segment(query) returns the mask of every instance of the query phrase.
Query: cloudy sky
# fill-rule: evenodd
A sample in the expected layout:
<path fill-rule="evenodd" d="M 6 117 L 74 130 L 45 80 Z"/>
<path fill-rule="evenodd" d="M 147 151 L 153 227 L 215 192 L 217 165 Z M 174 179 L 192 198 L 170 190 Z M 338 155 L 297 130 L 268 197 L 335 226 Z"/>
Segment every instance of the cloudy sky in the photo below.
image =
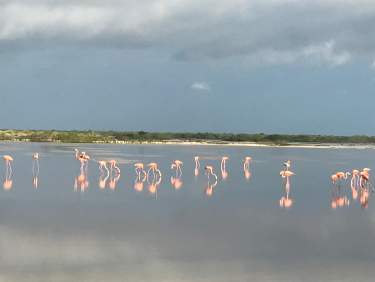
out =
<path fill-rule="evenodd" d="M 375 77 L 375 2 L 368 0 L 247 0 L 103 0 L 0 0 L 0 78 L 1 128 L 90 129 L 245 132 L 347 134 L 375 134 L 373 118 Z"/>

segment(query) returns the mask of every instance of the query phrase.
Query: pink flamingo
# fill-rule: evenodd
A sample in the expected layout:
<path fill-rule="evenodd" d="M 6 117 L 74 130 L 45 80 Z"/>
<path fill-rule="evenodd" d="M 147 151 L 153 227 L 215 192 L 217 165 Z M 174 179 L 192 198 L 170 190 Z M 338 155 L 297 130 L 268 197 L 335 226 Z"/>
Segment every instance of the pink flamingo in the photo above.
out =
<path fill-rule="evenodd" d="M 151 194 L 155 194 L 157 200 L 157 192 L 158 188 L 161 183 L 162 179 L 162 175 L 161 172 L 158 168 L 158 167 L 157 163 L 153 162 L 146 165 L 150 168 L 149 169 L 147 172 L 147 177 L 146 177 L 148 185 L 148 189 Z M 152 173 L 152 177 L 151 178 L 150 173 Z M 151 181 L 149 180 L 152 179 Z"/>
<path fill-rule="evenodd" d="M 117 165 L 117 161 L 113 159 L 109 161 L 110 167 L 110 176 L 109 187 L 111 190 L 115 190 L 116 188 L 117 182 L 118 182 L 120 178 L 121 172 L 120 168 Z"/>
<path fill-rule="evenodd" d="M 217 175 L 214 172 L 214 167 L 209 165 L 205 167 L 205 169 L 207 177 L 207 184 L 205 190 L 205 194 L 210 197 L 211 196 L 213 195 L 214 189 L 216 187 L 218 179 Z M 213 177 L 214 180 L 211 184 L 211 179 Z"/>
<path fill-rule="evenodd" d="M 76 159 L 80 161 L 80 174 L 75 179 L 74 186 L 74 190 L 78 192 L 78 188 L 79 188 L 81 192 L 85 192 L 88 188 L 89 187 L 88 174 L 88 162 L 91 158 L 84 152 L 79 153 L 78 149 L 75 149 L 75 155 Z"/>
<path fill-rule="evenodd" d="M 208 180 L 210 180 L 210 176 L 214 177 L 215 181 L 219 180 L 218 179 L 217 175 L 214 173 L 214 169 L 213 166 L 209 165 L 208 164 L 205 168 L 206 173 Z"/>
<path fill-rule="evenodd" d="M 178 190 L 182 187 L 183 183 L 182 178 L 182 171 L 181 167 L 183 163 L 181 162 L 183 161 L 175 160 L 171 165 L 171 169 L 175 169 L 175 176 L 171 176 L 171 180 L 170 180 L 173 187 L 177 190 Z"/>
<path fill-rule="evenodd" d="M 142 163 L 136 163 L 134 164 L 136 175 L 137 173 L 137 179 L 139 180 L 144 179 L 144 181 L 147 175 L 144 169 L 144 164 Z"/>
<path fill-rule="evenodd" d="M 337 175 L 336 174 L 332 174 L 330 178 L 331 178 L 332 184 L 336 184 L 339 179 Z"/>
<path fill-rule="evenodd" d="M 355 169 L 352 170 L 351 186 L 354 187 L 358 188 L 359 184 L 359 170 Z"/>
<path fill-rule="evenodd" d="M 107 166 L 107 161 L 101 160 L 99 161 L 98 161 L 100 173 L 99 179 L 99 183 L 98 184 L 100 189 L 105 189 L 106 185 L 106 181 L 107 182 L 110 175 L 109 170 Z"/>
<path fill-rule="evenodd" d="M 172 169 L 172 166 L 175 166 L 176 172 L 176 177 L 179 176 L 183 175 L 182 174 L 182 168 L 183 162 L 179 160 L 175 160 L 172 164 L 171 167 Z"/>
<path fill-rule="evenodd" d="M 352 194 L 352 199 L 355 200 L 358 198 L 359 180 L 359 170 L 353 169 L 352 171 L 352 175 L 350 185 L 351 190 Z"/>
<path fill-rule="evenodd" d="M 223 180 L 226 180 L 228 177 L 228 173 L 226 169 L 226 161 L 230 158 L 226 156 L 223 156 L 221 162 L 221 175 Z"/>
<path fill-rule="evenodd" d="M 114 169 L 116 174 L 120 174 L 121 172 L 120 168 L 117 165 L 117 161 L 113 159 L 109 161 L 110 165 L 110 171 L 111 175 Z"/>
<path fill-rule="evenodd" d="M 152 173 L 152 179 L 158 181 L 156 180 L 162 177 L 161 172 L 158 168 L 158 166 L 156 162 L 152 162 L 147 165 L 149 168 L 147 172 L 147 180 L 149 183 L 149 179 L 151 176 L 150 174 Z"/>
<path fill-rule="evenodd" d="M 352 174 L 349 172 L 336 172 L 336 173 L 331 175 L 331 180 L 333 184 L 337 184 L 340 181 L 345 180 Z"/>
<path fill-rule="evenodd" d="M 367 187 L 370 183 L 370 173 L 371 169 L 367 168 L 364 168 L 359 174 L 360 180 L 359 184 L 361 188 Z"/>
<path fill-rule="evenodd" d="M 199 159 L 200 157 L 198 156 L 196 156 L 194 157 L 195 163 L 194 175 L 197 177 L 199 174 L 200 164 Z"/>
<path fill-rule="evenodd" d="M 359 174 L 359 170 L 353 168 L 351 176 L 352 174 L 350 185 L 351 190 L 352 194 L 352 199 L 355 200 L 358 198 L 358 190 L 360 186 L 359 185 L 360 178 Z"/>
<path fill-rule="evenodd" d="M 290 170 L 291 166 L 291 160 L 287 160 L 287 161 L 283 163 L 284 169 L 284 171 Z"/>
<path fill-rule="evenodd" d="M 291 171 L 287 170 L 282 170 L 284 171 L 280 171 L 280 175 L 282 178 L 286 178 L 286 182 L 285 187 L 287 187 L 289 190 L 290 184 L 289 180 L 290 178 L 290 177 L 295 175 L 295 173 Z"/>
<path fill-rule="evenodd" d="M 33 162 L 32 166 L 33 184 L 34 188 L 38 188 L 38 184 L 39 168 L 39 153 L 33 153 L 32 158 Z"/>
<path fill-rule="evenodd" d="M 143 191 L 144 183 L 146 179 L 147 175 L 144 169 L 144 164 L 142 163 L 135 163 L 134 165 L 137 176 L 134 185 L 134 189 L 139 192 Z"/>
<path fill-rule="evenodd" d="M 244 164 L 243 162 L 243 167 L 244 173 L 246 180 L 249 180 L 251 177 L 250 164 L 252 160 L 252 158 L 250 157 L 245 157 Z"/>
<path fill-rule="evenodd" d="M 4 191 L 5 190 L 10 190 L 12 187 L 13 182 L 12 181 L 12 171 L 13 173 L 12 166 L 13 158 L 9 155 L 4 155 L 3 158 L 6 168 L 5 174 L 5 178 L 3 184 Z"/>
<path fill-rule="evenodd" d="M 355 187 L 356 171 L 357 170 L 353 170 L 353 175 L 349 172 L 337 172 L 331 175 L 331 179 L 333 186 L 332 190 L 331 209 L 335 209 L 339 207 L 349 206 L 350 204 L 350 200 L 345 195 L 341 195 L 341 182 L 348 179 L 348 176 L 352 175 L 350 188 L 351 186 L 353 198 L 357 198 L 357 192 Z"/>
<path fill-rule="evenodd" d="M 284 190 L 285 196 L 282 197 L 279 201 L 279 203 L 280 207 L 289 208 L 293 205 L 293 198 L 292 200 L 289 196 L 290 192 L 290 177 L 294 176 L 295 175 L 294 172 L 293 172 L 286 169 L 279 172 L 281 177 L 286 179 L 285 182 Z"/>
<path fill-rule="evenodd" d="M 83 152 L 78 155 L 78 160 L 79 160 L 81 165 L 80 169 L 82 174 L 84 174 L 84 171 L 87 171 L 88 167 L 87 164 L 88 166 L 88 160 L 91 158 L 84 152 Z"/>

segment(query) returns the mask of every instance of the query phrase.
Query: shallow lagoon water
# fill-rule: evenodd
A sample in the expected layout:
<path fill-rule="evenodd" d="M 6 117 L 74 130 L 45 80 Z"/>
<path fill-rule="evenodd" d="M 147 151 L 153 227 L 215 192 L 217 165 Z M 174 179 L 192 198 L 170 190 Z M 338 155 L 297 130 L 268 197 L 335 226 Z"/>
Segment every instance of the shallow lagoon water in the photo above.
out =
<path fill-rule="evenodd" d="M 363 208 L 351 198 L 349 187 L 342 190 L 351 201 L 349 206 L 331 210 L 332 186 L 328 177 L 334 172 L 374 166 L 375 150 L 369 149 L 254 148 L 218 146 L 138 145 L 73 145 L 0 143 L 0 154 L 11 154 L 14 158 L 13 188 L 8 191 L 0 191 L 0 281 L 372 281 L 375 274 L 375 212 L 371 197 L 367 208 Z M 99 171 L 96 164 L 89 163 L 89 189 L 84 192 L 74 192 L 74 179 L 79 173 L 79 163 L 73 158 L 75 146 L 97 159 L 112 158 L 119 160 L 122 174 L 115 190 L 100 190 L 98 184 Z M 135 174 L 132 164 L 137 161 L 146 162 L 157 161 L 163 173 L 163 180 L 156 197 L 145 189 L 140 193 L 133 189 Z M 292 159 L 292 169 L 296 174 L 291 181 L 291 195 L 295 203 L 288 209 L 279 208 L 279 200 L 283 195 L 282 182 L 279 174 L 283 160 Z M 219 181 L 210 198 L 204 192 L 207 182 L 203 171 L 194 178 L 194 155 L 202 156 L 201 165 L 212 164 L 219 176 Z M 183 160 L 183 187 L 179 190 L 172 189 L 170 164 L 173 159 Z M 31 158 L 33 151 L 40 151 L 40 169 L 38 190 L 32 187 Z M 243 175 L 242 162 L 245 155 L 254 158 L 251 167 L 252 177 L 248 182 Z M 227 165 L 229 178 L 222 182 L 220 175 L 220 158 L 224 155 L 230 156 Z"/>

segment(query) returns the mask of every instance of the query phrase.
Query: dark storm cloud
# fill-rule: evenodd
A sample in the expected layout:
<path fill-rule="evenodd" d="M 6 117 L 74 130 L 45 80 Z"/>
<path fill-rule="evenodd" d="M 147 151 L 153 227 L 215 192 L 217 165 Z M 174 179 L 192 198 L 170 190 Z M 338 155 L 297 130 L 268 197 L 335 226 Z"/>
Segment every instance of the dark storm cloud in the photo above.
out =
<path fill-rule="evenodd" d="M 25 43 L 31 47 L 41 41 L 44 45 L 59 42 L 66 44 L 87 44 L 94 47 L 135 48 L 155 47 L 170 53 L 173 58 L 181 60 L 217 59 L 243 55 L 250 63 L 273 63 L 317 62 L 332 65 L 343 65 L 352 59 L 365 58 L 371 63 L 375 54 L 375 32 L 372 28 L 375 23 L 375 4 L 371 1 L 362 0 L 356 1 L 333 0 L 329 1 L 295 1 L 291 0 L 249 1 L 240 0 L 230 1 L 171 1 L 121 1 L 117 0 L 103 1 L 59 1 L 42 0 L 20 1 L 0 1 L 0 49 L 6 49 L 10 42 L 22 45 L 25 50 Z"/>

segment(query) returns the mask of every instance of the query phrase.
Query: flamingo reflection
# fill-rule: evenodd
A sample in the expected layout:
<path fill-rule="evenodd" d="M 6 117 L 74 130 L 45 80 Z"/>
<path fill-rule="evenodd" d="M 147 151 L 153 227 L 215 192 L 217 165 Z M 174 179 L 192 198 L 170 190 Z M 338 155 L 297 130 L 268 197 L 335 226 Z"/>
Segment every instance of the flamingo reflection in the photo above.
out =
<path fill-rule="evenodd" d="M 332 189 L 331 202 L 331 208 L 334 209 L 345 207 L 350 205 L 350 201 L 347 196 L 343 193 L 341 185 L 333 185 Z"/>
<path fill-rule="evenodd" d="M 32 158 L 33 161 L 32 166 L 32 178 L 33 186 L 34 188 L 38 188 L 38 184 L 39 168 L 39 153 L 33 153 Z"/>
<path fill-rule="evenodd" d="M 136 175 L 137 175 L 135 181 L 134 185 L 134 189 L 139 192 L 143 191 L 144 185 L 144 183 L 146 180 L 147 175 L 144 169 L 144 164 L 142 163 L 136 163 L 134 164 Z"/>
<path fill-rule="evenodd" d="M 12 187 L 13 182 L 12 181 L 12 172 L 13 174 L 12 166 L 13 158 L 9 155 L 4 155 L 3 158 L 6 167 L 5 171 L 5 175 L 3 183 L 3 186 L 4 190 L 10 190 Z"/>
<path fill-rule="evenodd" d="M 251 176 L 250 166 L 252 159 L 251 157 L 245 157 L 243 165 L 244 177 L 245 175 L 246 180 L 250 180 Z"/>
<path fill-rule="evenodd" d="M 182 167 L 183 162 L 179 160 L 175 160 L 171 165 L 171 169 L 174 169 L 175 171 L 175 176 L 171 176 L 170 182 L 175 189 L 178 190 L 182 187 L 183 183 L 182 178 L 182 170 L 181 165 Z"/>
<path fill-rule="evenodd" d="M 209 165 L 205 167 L 205 171 L 207 176 L 207 184 L 204 191 L 205 191 L 205 194 L 210 197 L 211 195 L 212 197 L 213 193 L 218 181 L 218 177 L 217 176 L 214 172 L 214 167 Z"/>
<path fill-rule="evenodd" d="M 363 187 L 361 188 L 360 189 L 360 194 L 359 201 L 362 208 L 368 208 L 370 194 L 369 189 L 368 187 Z"/>

